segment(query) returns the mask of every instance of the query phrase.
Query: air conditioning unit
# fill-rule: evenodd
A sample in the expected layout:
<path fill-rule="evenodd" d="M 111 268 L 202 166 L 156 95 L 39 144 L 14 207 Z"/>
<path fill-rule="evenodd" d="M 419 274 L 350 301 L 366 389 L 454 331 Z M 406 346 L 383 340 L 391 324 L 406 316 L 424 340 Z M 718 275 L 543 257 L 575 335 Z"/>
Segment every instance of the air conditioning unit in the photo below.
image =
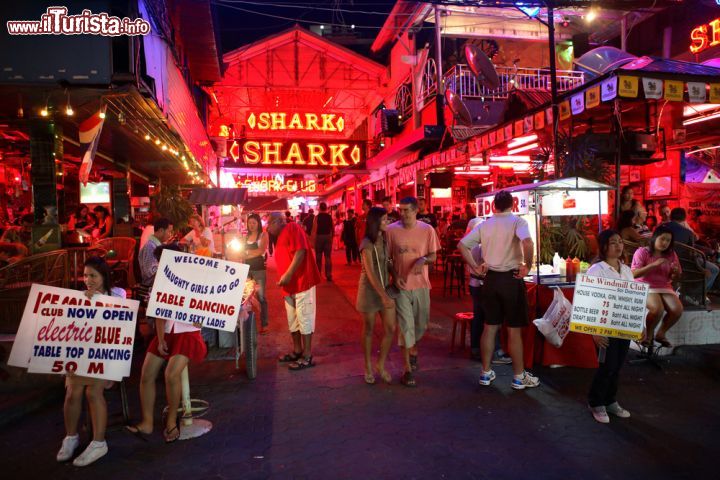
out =
<path fill-rule="evenodd" d="M 401 129 L 399 121 L 399 115 L 398 110 L 382 109 L 377 112 L 377 126 L 376 133 L 386 137 L 391 137 L 401 132 Z"/>

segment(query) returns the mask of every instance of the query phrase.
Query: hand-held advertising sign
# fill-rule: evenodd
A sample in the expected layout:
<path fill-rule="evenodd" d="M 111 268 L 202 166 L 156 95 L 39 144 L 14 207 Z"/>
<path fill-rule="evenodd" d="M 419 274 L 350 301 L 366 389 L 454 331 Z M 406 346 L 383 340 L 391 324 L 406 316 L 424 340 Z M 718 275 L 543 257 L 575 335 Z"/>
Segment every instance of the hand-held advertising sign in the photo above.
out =
<path fill-rule="evenodd" d="M 633 340 L 641 339 L 645 323 L 647 297 L 649 288 L 647 284 L 633 281 L 583 275 L 579 275 L 576 282 L 570 328 L 574 332 Z"/>
<path fill-rule="evenodd" d="M 235 330 L 249 268 L 248 265 L 185 253 L 168 250 L 163 250 L 147 309 L 148 315 L 157 318 L 193 324 L 199 327 L 205 327 L 227 331 Z"/>
<path fill-rule="evenodd" d="M 139 302 L 116 297 L 97 295 L 89 300 L 83 292 L 35 284 L 31 288 L 20 326 L 7 364 L 27 369 L 32 373 L 74 373 L 81 376 L 118 381 L 130 375 L 137 314 Z"/>

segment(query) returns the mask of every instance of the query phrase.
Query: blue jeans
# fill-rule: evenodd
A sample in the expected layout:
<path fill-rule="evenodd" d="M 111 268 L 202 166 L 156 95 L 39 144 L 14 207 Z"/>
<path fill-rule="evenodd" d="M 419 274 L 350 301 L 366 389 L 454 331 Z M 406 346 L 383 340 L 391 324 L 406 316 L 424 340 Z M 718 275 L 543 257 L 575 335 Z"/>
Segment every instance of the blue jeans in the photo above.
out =
<path fill-rule="evenodd" d="M 710 275 L 706 277 L 706 292 L 712 289 L 715 282 L 720 272 L 720 267 L 716 264 L 710 261 L 705 261 L 705 267 L 710 273 Z"/>
<path fill-rule="evenodd" d="M 480 352 L 480 341 L 484 327 L 484 313 L 481 300 L 482 292 L 482 286 L 469 286 L 473 302 L 473 319 L 471 323 L 470 340 L 470 347 L 472 352 Z M 501 349 L 499 334 L 499 330 L 496 338 L 495 353 Z"/>
<path fill-rule="evenodd" d="M 268 327 L 268 304 L 266 298 L 266 292 L 267 270 L 254 270 L 250 272 L 250 277 L 257 283 L 258 287 L 256 291 L 256 296 L 260 304 L 261 310 L 261 327 Z"/>

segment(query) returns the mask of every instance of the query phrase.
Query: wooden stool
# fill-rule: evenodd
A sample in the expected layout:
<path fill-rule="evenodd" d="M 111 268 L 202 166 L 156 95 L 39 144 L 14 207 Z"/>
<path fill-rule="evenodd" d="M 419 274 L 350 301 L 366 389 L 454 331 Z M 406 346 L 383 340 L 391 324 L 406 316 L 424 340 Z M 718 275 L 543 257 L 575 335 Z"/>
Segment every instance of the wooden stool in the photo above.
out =
<path fill-rule="evenodd" d="M 465 350 L 465 341 L 467 329 L 468 324 L 472 321 L 473 317 L 473 312 L 461 312 L 455 314 L 453 320 L 453 325 L 451 339 L 450 353 L 453 353 L 455 350 L 455 341 L 457 329 L 458 324 L 461 324 L 460 350 Z"/>

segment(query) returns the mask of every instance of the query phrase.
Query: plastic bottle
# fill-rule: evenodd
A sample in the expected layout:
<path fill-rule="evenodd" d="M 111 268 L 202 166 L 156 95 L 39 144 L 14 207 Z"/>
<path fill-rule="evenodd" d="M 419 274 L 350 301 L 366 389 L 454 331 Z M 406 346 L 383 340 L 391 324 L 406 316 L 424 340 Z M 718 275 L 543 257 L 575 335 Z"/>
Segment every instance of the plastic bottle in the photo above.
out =
<path fill-rule="evenodd" d="M 561 279 L 565 278 L 567 274 L 566 267 L 566 263 L 565 259 L 561 258 L 559 260 L 559 265 L 558 272 L 560 275 Z"/>
<path fill-rule="evenodd" d="M 571 257 L 569 257 L 565 260 L 566 266 L 566 280 L 569 282 L 574 282 L 576 273 L 574 270 L 574 266 L 573 261 Z"/>
<path fill-rule="evenodd" d="M 573 265 L 573 269 L 574 277 L 576 277 L 580 272 L 580 261 L 576 256 L 572 261 Z M 575 279 L 576 278 L 573 278 L 573 282 Z"/>
<path fill-rule="evenodd" d="M 553 274 L 557 274 L 560 273 L 560 269 L 561 259 L 558 252 L 555 252 L 552 262 L 553 270 Z"/>

